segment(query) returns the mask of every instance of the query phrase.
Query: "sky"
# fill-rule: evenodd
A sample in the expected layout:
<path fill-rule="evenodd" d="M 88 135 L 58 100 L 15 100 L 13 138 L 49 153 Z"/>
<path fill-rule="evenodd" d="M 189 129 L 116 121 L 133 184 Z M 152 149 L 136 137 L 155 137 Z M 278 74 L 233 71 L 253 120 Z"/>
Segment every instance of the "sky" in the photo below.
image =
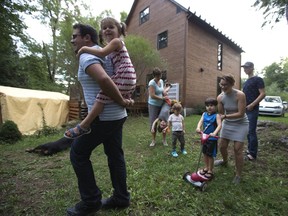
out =
<path fill-rule="evenodd" d="M 250 61 L 254 62 L 256 72 L 260 72 L 264 67 L 268 66 L 274 62 L 279 63 L 282 58 L 288 58 L 288 25 L 286 19 L 281 20 L 281 22 L 274 24 L 273 29 L 271 25 L 261 28 L 264 18 L 262 12 L 251 6 L 256 0 L 240 0 L 242 1 L 228 0 L 175 0 L 186 8 L 190 7 L 190 11 L 195 13 L 212 26 L 217 29 L 243 49 L 245 51 L 241 54 L 243 65 L 246 61 Z M 120 12 L 125 11 L 129 13 L 134 0 L 108 0 L 102 1 L 104 4 L 97 4 L 95 0 L 84 0 L 88 5 L 89 3 L 95 14 L 100 13 L 105 10 L 111 10 L 116 19 L 120 19 Z M 37 29 L 37 32 L 46 32 L 38 30 L 44 27 L 39 24 L 34 24 L 28 29 L 28 33 L 35 36 L 33 37 L 38 41 L 49 40 L 46 35 L 33 34 L 33 30 Z"/>

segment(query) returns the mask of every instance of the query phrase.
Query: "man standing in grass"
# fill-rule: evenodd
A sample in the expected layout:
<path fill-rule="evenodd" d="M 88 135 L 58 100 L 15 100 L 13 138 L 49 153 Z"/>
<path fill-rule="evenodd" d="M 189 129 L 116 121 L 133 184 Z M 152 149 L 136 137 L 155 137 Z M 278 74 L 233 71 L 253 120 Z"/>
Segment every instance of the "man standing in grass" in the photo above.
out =
<path fill-rule="evenodd" d="M 258 148 L 258 140 L 256 131 L 259 112 L 259 104 L 261 101 L 265 96 L 265 87 L 264 82 L 262 78 L 254 75 L 254 64 L 251 62 L 246 62 L 245 64 L 240 67 L 244 67 L 244 71 L 248 76 L 248 78 L 243 87 L 243 92 L 245 93 L 246 97 L 246 113 L 249 120 L 249 130 L 247 138 L 248 138 L 248 147 L 247 154 L 245 158 L 245 159 L 249 161 L 253 161 L 256 160 L 257 156 Z"/>
<path fill-rule="evenodd" d="M 93 214 L 101 208 L 111 208 L 128 207 L 130 204 L 130 195 L 127 189 L 126 178 L 126 167 L 122 145 L 122 133 L 123 125 L 127 117 L 127 113 L 125 107 L 130 100 L 124 100 L 115 84 L 110 77 L 113 73 L 113 68 L 111 63 L 111 59 L 107 58 L 103 59 L 87 53 L 80 54 L 79 62 L 78 77 L 83 89 L 85 101 L 88 107 L 88 113 L 92 108 L 96 97 L 100 89 L 108 95 L 114 102 L 105 105 L 101 114 L 95 119 L 91 125 L 91 133 L 80 137 L 74 140 L 71 147 L 70 155 L 70 159 L 78 180 L 78 188 L 80 193 L 81 201 L 74 206 L 67 209 L 67 215 L 88 215 Z M 104 151 L 107 157 L 111 180 L 114 189 L 111 197 L 107 199 L 102 200 L 102 194 L 96 183 L 93 168 L 90 159 L 93 150 L 103 142 Z M 73 26 L 73 33 L 71 41 L 76 54 L 82 46 L 94 47 L 97 49 L 102 49 L 97 45 L 98 35 L 95 29 L 88 25 L 78 24 Z"/>

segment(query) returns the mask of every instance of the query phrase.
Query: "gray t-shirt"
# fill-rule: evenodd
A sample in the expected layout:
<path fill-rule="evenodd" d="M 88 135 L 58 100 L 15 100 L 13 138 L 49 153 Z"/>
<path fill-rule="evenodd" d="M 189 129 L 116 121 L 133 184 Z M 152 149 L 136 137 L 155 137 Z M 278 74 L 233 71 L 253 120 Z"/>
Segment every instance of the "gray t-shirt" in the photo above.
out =
<path fill-rule="evenodd" d="M 230 94 L 222 93 L 223 94 L 222 101 L 221 101 L 223 105 L 225 112 L 226 115 L 231 114 L 238 112 L 238 103 L 236 95 L 237 95 L 237 91 L 234 89 L 232 89 L 232 91 Z M 225 120 L 225 121 L 236 122 L 249 122 L 246 114 L 243 114 L 245 115 L 241 118 L 236 118 L 230 119 L 232 118 L 226 119 Z"/>

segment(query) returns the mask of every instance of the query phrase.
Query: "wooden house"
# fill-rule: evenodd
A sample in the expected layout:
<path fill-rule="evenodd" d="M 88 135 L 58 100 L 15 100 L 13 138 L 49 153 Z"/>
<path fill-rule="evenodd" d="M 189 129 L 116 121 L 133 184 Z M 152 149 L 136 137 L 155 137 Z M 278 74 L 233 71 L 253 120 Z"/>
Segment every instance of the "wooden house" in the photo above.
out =
<path fill-rule="evenodd" d="M 149 40 L 160 53 L 161 57 L 167 60 L 168 66 L 166 73 L 169 82 L 179 84 L 179 99 L 185 108 L 192 108 L 198 105 L 204 105 L 204 100 L 208 97 L 215 97 L 220 93 L 219 82 L 219 77 L 226 74 L 230 74 L 234 75 L 236 82 L 235 87 L 240 89 L 241 79 L 241 58 L 242 48 L 226 36 L 220 31 L 192 12 L 173 0 L 135 0 L 126 20 L 128 34 L 141 36 Z M 146 77 L 139 81 L 138 85 L 143 86 L 147 86 L 147 77 L 151 76 L 151 71 L 145 71 Z"/>

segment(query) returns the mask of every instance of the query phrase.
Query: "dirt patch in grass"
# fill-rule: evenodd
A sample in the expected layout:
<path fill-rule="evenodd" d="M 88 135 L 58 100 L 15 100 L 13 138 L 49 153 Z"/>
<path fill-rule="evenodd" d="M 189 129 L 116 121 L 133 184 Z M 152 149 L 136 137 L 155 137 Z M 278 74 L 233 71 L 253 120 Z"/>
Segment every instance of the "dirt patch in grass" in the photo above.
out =
<path fill-rule="evenodd" d="M 258 121 L 257 131 L 259 143 L 259 157 L 257 160 L 257 169 L 266 170 L 269 166 L 269 170 L 277 177 L 283 177 L 288 175 L 282 171 L 278 166 L 284 167 L 288 167 L 288 162 L 285 158 L 287 154 L 288 150 L 288 125 L 281 123 L 277 123 L 269 121 Z"/>
<path fill-rule="evenodd" d="M 286 124 L 278 123 L 267 121 L 259 121 L 257 127 L 257 131 L 258 137 L 260 142 L 264 144 L 264 146 L 271 147 L 275 148 L 275 147 L 285 151 L 288 151 L 288 127 Z"/>

